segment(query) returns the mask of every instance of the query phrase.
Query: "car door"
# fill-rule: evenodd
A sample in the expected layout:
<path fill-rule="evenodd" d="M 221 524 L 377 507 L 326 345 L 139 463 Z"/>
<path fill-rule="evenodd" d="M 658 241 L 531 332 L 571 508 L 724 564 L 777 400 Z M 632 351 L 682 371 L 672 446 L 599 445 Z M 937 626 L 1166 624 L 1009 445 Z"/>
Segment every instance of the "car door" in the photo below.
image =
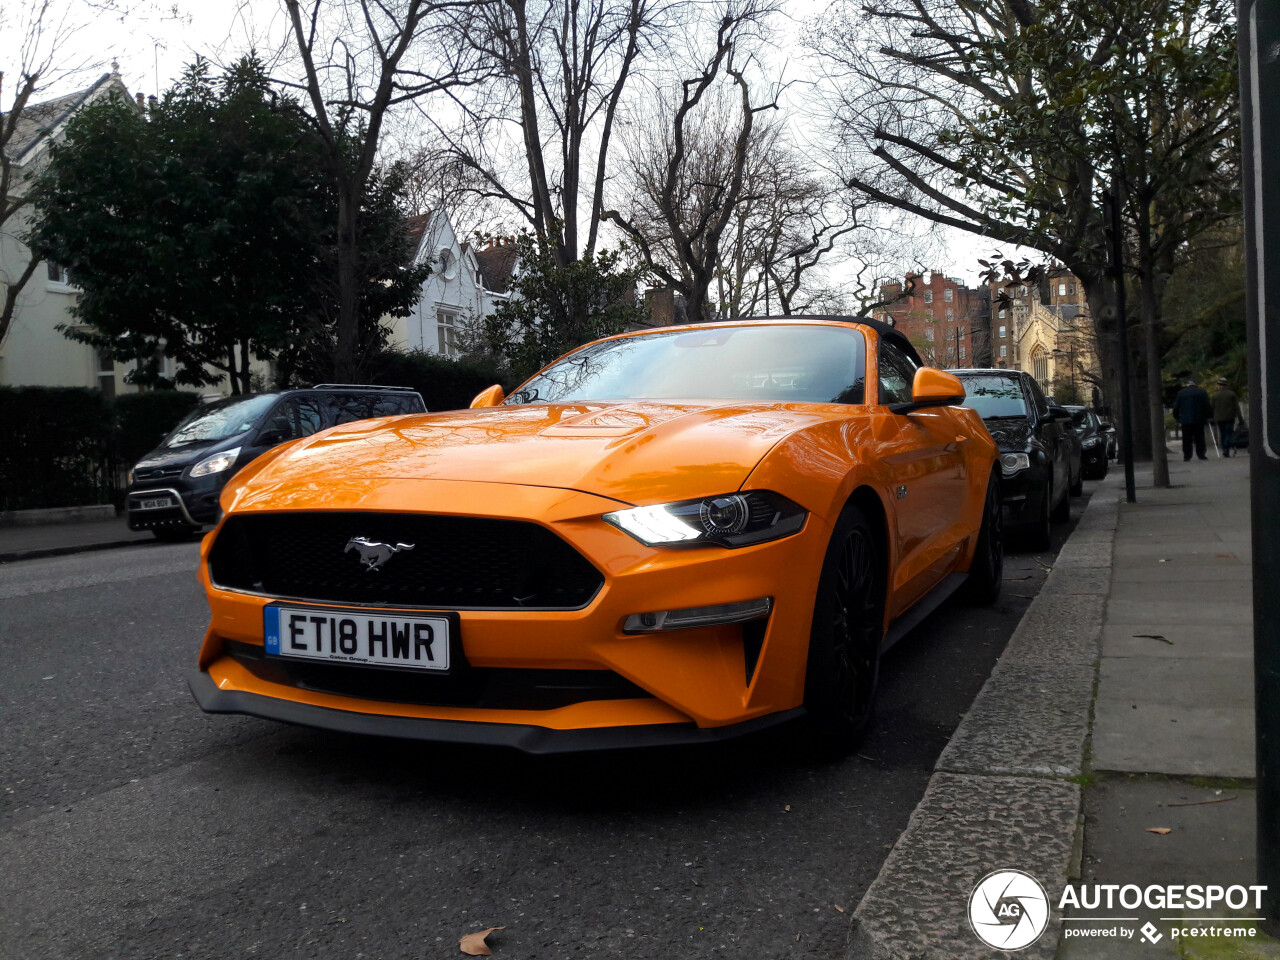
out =
<path fill-rule="evenodd" d="M 968 438 L 957 433 L 953 416 L 947 408 L 924 409 L 908 414 L 892 414 L 886 405 L 910 401 L 916 366 L 906 353 L 890 341 L 879 340 L 877 372 L 882 421 L 877 432 L 882 452 L 881 463 L 887 468 L 900 555 L 894 577 L 895 608 L 890 614 L 894 617 L 950 572 L 965 535 L 960 528 L 966 489 L 962 449 Z"/>
<path fill-rule="evenodd" d="M 1023 374 L 1025 393 L 1031 400 L 1036 421 L 1036 429 L 1043 441 L 1053 464 L 1052 487 L 1050 491 L 1050 504 L 1057 504 L 1062 496 L 1066 496 L 1070 480 L 1070 441 L 1064 423 L 1053 419 L 1050 415 L 1048 402 L 1038 382 L 1031 375 Z"/>

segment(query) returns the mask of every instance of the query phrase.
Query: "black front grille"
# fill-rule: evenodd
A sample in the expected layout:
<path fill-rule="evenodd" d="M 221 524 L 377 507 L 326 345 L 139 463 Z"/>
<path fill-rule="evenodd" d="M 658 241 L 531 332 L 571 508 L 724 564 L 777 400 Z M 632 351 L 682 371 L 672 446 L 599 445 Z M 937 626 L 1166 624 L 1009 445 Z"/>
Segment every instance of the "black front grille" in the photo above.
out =
<path fill-rule="evenodd" d="M 134 477 L 135 482 L 151 482 L 160 480 L 173 479 L 181 476 L 186 467 L 178 466 L 177 467 L 140 469 L 135 470 Z"/>
<path fill-rule="evenodd" d="M 422 671 L 294 660 L 264 655 L 263 647 L 227 640 L 223 649 L 253 673 L 266 681 L 308 690 L 363 699 L 431 706 L 449 706 L 528 710 L 549 710 L 588 701 L 650 698 L 650 694 L 612 671 L 496 668 L 463 668 L 443 677 Z"/>
<path fill-rule="evenodd" d="M 345 512 L 299 512 L 229 517 L 222 528 L 210 556 L 210 576 L 216 586 L 285 598 L 326 602 L 453 609 L 480 608 L 577 609 L 589 602 L 603 583 L 602 575 L 569 545 L 541 525 L 522 521 L 414 514 Z M 413 545 L 390 554 L 373 570 L 364 565 L 356 538 L 392 546 Z"/>

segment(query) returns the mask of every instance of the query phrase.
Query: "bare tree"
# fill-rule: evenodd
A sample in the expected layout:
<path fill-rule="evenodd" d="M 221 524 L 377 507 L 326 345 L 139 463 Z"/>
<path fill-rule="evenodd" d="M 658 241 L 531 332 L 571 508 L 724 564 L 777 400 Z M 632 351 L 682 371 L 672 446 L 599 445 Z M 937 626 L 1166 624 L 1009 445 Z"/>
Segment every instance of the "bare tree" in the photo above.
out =
<path fill-rule="evenodd" d="M 308 99 L 338 195 L 337 250 L 338 311 L 335 346 L 335 374 L 342 379 L 356 379 L 361 362 L 359 300 L 361 259 L 360 208 L 379 156 L 380 137 L 391 111 L 427 96 L 450 93 L 480 81 L 489 67 L 453 41 L 460 23 L 464 27 L 478 13 L 483 0 L 284 0 L 301 74 L 300 86 Z"/>
<path fill-rule="evenodd" d="M 681 80 L 675 98 L 661 102 L 654 115 L 647 117 L 629 156 L 633 188 L 628 211 L 603 210 L 602 217 L 614 223 L 632 240 L 654 274 L 685 296 L 690 323 L 707 319 L 707 296 L 721 266 L 721 241 L 740 203 L 755 199 L 755 194 L 744 194 L 758 114 L 778 108 L 776 96 L 758 103 L 746 70 L 755 62 L 746 42 L 748 31 L 770 15 L 771 9 L 749 1 L 743 5 L 727 5 L 716 30 L 714 48 L 696 67 L 694 75 Z"/>
<path fill-rule="evenodd" d="M 494 68 L 489 82 L 465 101 L 462 122 L 452 126 L 435 120 L 434 127 L 446 140 L 451 158 L 477 176 L 461 182 L 464 190 L 485 200 L 499 201 L 516 211 L 561 267 L 596 253 L 611 151 L 622 100 L 638 69 L 674 20 L 677 3 L 653 0 L 491 0 L 455 39 Z"/>
<path fill-rule="evenodd" d="M 12 254 L 26 248 L 19 245 L 27 222 L 31 197 L 26 180 L 35 173 L 33 151 L 42 126 L 55 118 L 35 117 L 29 112 L 44 91 L 61 86 L 103 67 L 97 56 L 77 56 L 70 53 L 73 38 L 87 26 L 86 15 L 102 8 L 61 0 L 36 0 L 30 3 L 6 3 L 0 0 L 0 33 L 7 41 L 0 55 L 9 54 L 17 59 L 11 66 L 0 61 L 0 122 L 0 244 L 7 244 Z M 20 294 L 39 266 L 40 259 L 29 254 L 19 268 L 11 265 L 0 249 L 0 344 L 6 336 L 16 311 Z M 17 38 L 15 47 L 7 47 Z"/>

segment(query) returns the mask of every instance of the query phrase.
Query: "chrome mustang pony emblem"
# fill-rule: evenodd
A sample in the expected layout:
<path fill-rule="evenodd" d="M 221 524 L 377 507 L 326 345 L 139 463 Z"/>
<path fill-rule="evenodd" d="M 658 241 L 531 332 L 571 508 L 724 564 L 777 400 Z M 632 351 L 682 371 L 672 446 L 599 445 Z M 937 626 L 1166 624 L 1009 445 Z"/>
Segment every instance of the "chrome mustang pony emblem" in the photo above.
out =
<path fill-rule="evenodd" d="M 358 536 L 350 538 L 343 553 L 350 552 L 353 548 L 359 552 L 360 560 L 367 571 L 376 571 L 395 554 L 404 551 L 409 551 L 415 549 L 415 544 L 397 543 L 393 545 Z"/>

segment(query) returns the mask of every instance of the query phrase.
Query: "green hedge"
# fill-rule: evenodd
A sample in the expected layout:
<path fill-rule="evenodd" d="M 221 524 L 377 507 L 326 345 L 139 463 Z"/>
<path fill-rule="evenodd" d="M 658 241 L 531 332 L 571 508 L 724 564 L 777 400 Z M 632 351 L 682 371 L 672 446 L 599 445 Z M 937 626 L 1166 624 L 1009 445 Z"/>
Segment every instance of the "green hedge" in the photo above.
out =
<path fill-rule="evenodd" d="M 171 391 L 125 395 L 110 403 L 100 391 L 84 388 L 0 387 L 0 511 L 110 503 L 119 495 L 119 473 L 148 451 L 200 400 L 197 394 Z"/>
<path fill-rule="evenodd" d="M 456 360 L 423 351 L 403 352 L 388 351 L 376 357 L 371 365 L 370 383 L 412 387 L 422 395 L 429 412 L 467 408 L 475 395 L 497 382 L 509 389 L 508 377 L 494 365 L 475 360 Z"/>
<path fill-rule="evenodd" d="M 151 391 L 153 392 L 120 395 L 114 402 L 116 418 L 116 456 L 121 465 L 127 469 L 156 446 L 160 439 L 171 431 L 200 401 L 200 394 L 184 391 Z"/>

